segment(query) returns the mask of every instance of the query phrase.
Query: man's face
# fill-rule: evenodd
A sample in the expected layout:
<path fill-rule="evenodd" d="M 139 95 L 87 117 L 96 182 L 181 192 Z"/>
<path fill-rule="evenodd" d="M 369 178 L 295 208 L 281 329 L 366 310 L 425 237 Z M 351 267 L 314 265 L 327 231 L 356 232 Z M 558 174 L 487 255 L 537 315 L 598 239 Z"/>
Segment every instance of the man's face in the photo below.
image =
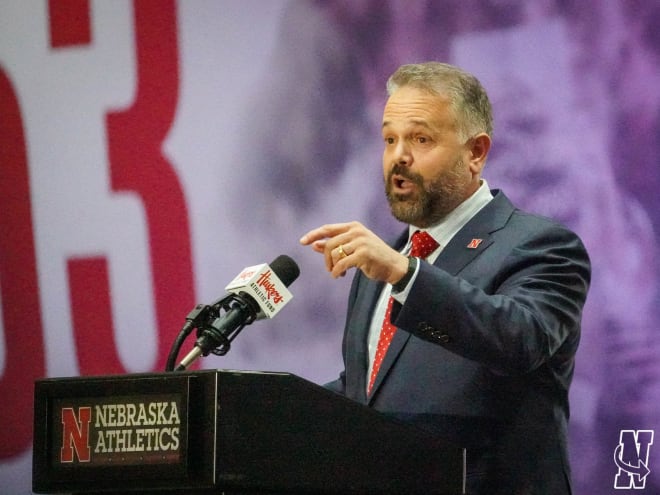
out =
<path fill-rule="evenodd" d="M 426 227 L 438 222 L 477 190 L 479 183 L 479 171 L 470 166 L 470 149 L 459 137 L 455 115 L 447 99 L 413 87 L 402 87 L 388 99 L 383 116 L 382 135 L 384 142 L 383 165 L 386 195 L 394 217 L 403 222 L 420 227 Z"/>

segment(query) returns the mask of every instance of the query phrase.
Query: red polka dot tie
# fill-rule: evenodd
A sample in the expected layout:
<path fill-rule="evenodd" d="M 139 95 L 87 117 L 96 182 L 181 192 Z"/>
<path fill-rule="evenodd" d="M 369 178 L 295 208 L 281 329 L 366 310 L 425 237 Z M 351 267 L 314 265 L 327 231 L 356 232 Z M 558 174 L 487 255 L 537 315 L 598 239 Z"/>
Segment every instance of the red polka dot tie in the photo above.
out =
<path fill-rule="evenodd" d="M 396 326 L 390 322 L 393 301 L 393 297 L 390 297 L 384 319 L 377 347 L 368 387 L 368 393 L 370 393 L 375 382 L 380 367 L 390 344 L 396 331 Z M 439 245 L 427 232 L 417 231 L 412 235 L 412 246 L 410 254 L 412 256 L 424 259 L 430 255 Z"/>

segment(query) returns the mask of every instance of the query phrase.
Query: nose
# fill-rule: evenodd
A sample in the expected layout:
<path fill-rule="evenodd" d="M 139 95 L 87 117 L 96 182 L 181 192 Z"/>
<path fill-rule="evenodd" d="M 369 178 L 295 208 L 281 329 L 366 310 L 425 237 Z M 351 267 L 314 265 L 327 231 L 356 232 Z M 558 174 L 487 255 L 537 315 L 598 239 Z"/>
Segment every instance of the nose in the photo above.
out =
<path fill-rule="evenodd" d="M 409 146 L 407 142 L 403 139 L 398 141 L 394 149 L 394 152 L 392 158 L 392 163 L 395 164 L 407 166 L 411 165 L 412 161 L 412 154 Z"/>

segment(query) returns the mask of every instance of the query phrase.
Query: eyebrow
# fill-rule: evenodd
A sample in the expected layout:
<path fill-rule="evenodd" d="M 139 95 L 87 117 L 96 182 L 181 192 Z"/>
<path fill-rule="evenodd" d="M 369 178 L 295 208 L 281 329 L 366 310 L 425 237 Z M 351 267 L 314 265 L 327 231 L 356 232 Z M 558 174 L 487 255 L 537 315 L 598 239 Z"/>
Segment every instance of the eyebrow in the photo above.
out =
<path fill-rule="evenodd" d="M 420 126 L 429 129 L 431 129 L 431 127 L 427 121 L 423 119 L 411 119 L 408 124 L 412 124 L 414 126 Z M 383 121 L 382 128 L 384 128 L 392 124 L 390 121 Z"/>

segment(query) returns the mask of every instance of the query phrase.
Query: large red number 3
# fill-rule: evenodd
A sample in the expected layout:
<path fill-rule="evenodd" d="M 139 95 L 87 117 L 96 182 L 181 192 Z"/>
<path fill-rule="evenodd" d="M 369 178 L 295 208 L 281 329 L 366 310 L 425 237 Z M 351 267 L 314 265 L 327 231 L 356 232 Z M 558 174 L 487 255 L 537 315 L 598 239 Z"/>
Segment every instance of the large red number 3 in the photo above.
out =
<path fill-rule="evenodd" d="M 169 348 L 186 315 L 194 305 L 194 295 L 188 214 L 183 192 L 176 173 L 162 153 L 162 144 L 173 120 L 178 96 L 178 56 L 176 6 L 172 0 L 142 0 L 134 2 L 137 61 L 137 95 L 131 109 L 106 115 L 111 182 L 113 191 L 132 191 L 140 197 L 146 213 L 158 341 L 156 371 L 164 368 Z M 0 338 L 4 337 L 4 367 L 0 371 L 0 397 L 7 398 L 9 407 L 0 407 L 0 424 L 5 432 L 0 443 L 0 459 L 15 457 L 30 447 L 32 434 L 32 393 L 34 380 L 45 375 L 45 354 L 32 217 L 26 144 L 22 118 L 16 93 L 4 71 L 0 68 L 0 134 L 3 144 L 0 149 L 0 297 L 2 324 Z M 111 298 L 106 257 L 69 258 L 68 269 L 76 350 L 81 374 L 123 373 L 125 369 L 116 350 L 110 307 Z M 50 42 L 52 47 L 89 43 L 91 35 L 89 2 L 85 0 L 49 0 Z"/>
<path fill-rule="evenodd" d="M 112 187 L 114 191 L 135 191 L 143 202 L 147 217 L 158 336 L 158 352 L 156 371 L 164 370 L 170 346 L 187 313 L 193 308 L 194 296 L 188 215 L 183 192 L 176 174 L 162 152 L 163 142 L 174 118 L 178 95 L 178 55 L 176 9 L 174 1 L 142 0 L 134 2 L 137 73 L 137 95 L 131 109 L 107 115 L 108 144 Z M 96 257 L 70 259 L 68 263 L 75 339 L 81 374 L 121 373 L 125 371 L 116 350 L 110 308 L 109 286 L 106 259 Z"/>

